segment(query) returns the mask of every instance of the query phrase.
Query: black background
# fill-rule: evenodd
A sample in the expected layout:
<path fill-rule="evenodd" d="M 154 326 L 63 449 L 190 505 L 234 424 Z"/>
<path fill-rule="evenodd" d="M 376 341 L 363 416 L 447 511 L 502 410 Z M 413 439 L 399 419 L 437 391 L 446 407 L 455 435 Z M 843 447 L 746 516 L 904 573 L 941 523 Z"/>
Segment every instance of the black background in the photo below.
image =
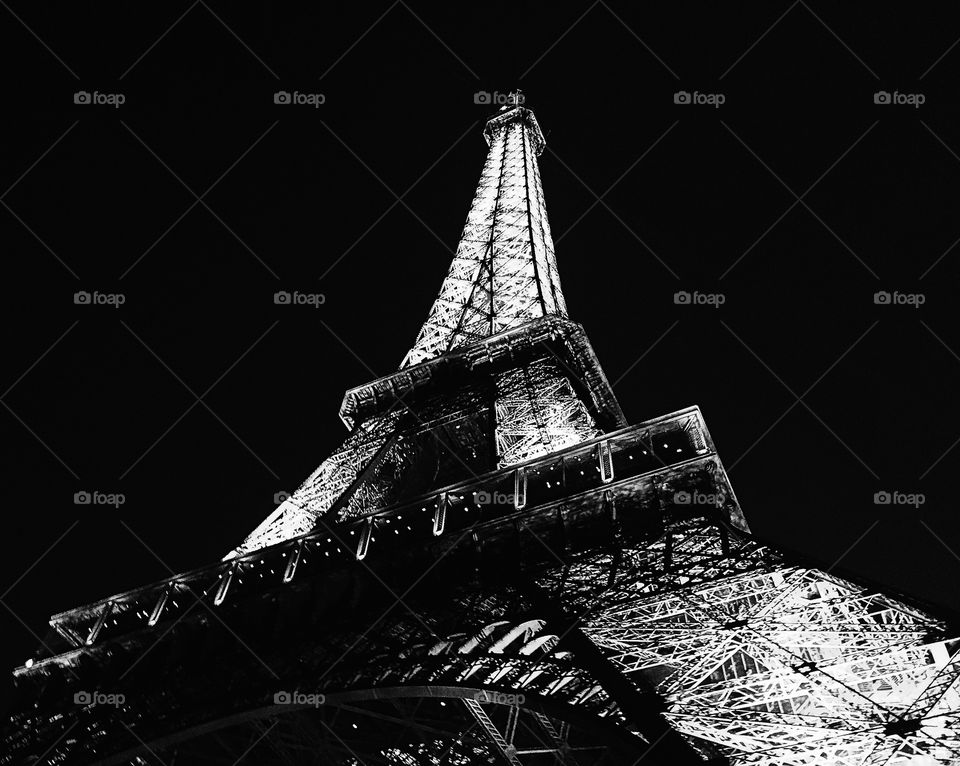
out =
<path fill-rule="evenodd" d="M 631 422 L 700 404 L 755 534 L 948 610 L 959 608 L 960 535 L 954 486 L 960 438 L 960 336 L 955 309 L 960 260 L 958 86 L 960 19 L 945 6 L 803 3 L 637 5 L 632 3 L 340 3 L 264 7 L 211 0 L 205 3 L 40 5 L 21 1 L 1 10 L 5 113 L 0 175 L 4 271 L 4 433 L 2 663 L 10 669 L 31 654 L 50 614 L 221 558 L 273 509 L 274 492 L 294 489 L 346 435 L 336 413 L 343 390 L 394 370 L 416 336 L 449 265 L 486 152 L 480 129 L 492 108 L 475 104 L 475 92 L 523 88 L 549 140 L 540 164 L 570 316 L 584 325 Z M 274 305 L 278 289 L 325 295 L 320 309 Z M 74 505 L 80 490 L 125 494 L 122 509 Z M 880 490 L 925 494 L 921 509 L 874 505 Z M 124 307 L 74 305 L 78 290 L 124 294 Z M 924 294 L 923 307 L 874 305 L 877 290 Z M 725 94 L 722 108 L 674 104 L 679 90 Z M 325 94 L 321 108 L 272 103 L 278 90 Z M 125 94 L 123 107 L 73 104 L 79 90 Z M 678 290 L 723 294 L 723 307 L 675 305 Z M 879 90 L 924 94 L 922 107 L 874 104 Z"/>

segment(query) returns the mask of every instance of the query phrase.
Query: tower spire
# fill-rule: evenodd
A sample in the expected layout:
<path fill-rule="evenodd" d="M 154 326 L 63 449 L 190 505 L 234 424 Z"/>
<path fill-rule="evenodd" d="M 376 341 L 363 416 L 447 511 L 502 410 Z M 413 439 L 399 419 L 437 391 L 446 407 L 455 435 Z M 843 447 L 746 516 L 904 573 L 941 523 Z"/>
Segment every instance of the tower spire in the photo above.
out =
<path fill-rule="evenodd" d="M 567 316 L 566 305 L 562 294 L 537 160 L 547 143 L 533 112 L 523 106 L 523 94 L 518 90 L 510 94 L 507 105 L 487 121 L 483 134 L 490 148 L 452 264 L 427 319 L 400 368 L 408 367 L 546 315 Z"/>

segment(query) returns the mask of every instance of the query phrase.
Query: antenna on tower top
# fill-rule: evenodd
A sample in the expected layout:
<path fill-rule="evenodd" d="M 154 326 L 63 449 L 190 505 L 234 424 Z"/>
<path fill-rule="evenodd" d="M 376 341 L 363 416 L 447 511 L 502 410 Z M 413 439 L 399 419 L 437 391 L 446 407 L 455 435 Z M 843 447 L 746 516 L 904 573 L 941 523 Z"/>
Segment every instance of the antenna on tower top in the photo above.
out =
<path fill-rule="evenodd" d="M 518 88 L 508 94 L 507 104 L 503 107 L 506 109 L 524 105 L 525 97 L 522 90 Z"/>

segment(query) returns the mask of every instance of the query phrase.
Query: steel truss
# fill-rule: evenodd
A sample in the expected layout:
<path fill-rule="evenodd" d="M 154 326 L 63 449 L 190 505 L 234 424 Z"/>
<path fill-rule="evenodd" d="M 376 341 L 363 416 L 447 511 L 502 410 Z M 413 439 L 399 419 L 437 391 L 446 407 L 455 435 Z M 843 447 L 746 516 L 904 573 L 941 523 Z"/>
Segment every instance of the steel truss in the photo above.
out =
<path fill-rule="evenodd" d="M 568 314 L 561 289 L 536 156 L 541 153 L 546 142 L 533 114 L 520 106 L 508 107 L 488 122 L 484 133 L 490 148 L 455 258 L 427 320 L 401 366 L 407 367 L 543 316 Z"/>
<path fill-rule="evenodd" d="M 546 316 L 566 317 L 537 160 L 546 142 L 532 112 L 517 106 L 505 109 L 487 124 L 488 155 L 453 263 L 428 318 L 400 368 L 410 367 Z M 600 429 L 555 359 L 543 359 L 498 375 L 491 393 L 497 467 L 512 465 L 599 435 Z M 408 444 L 396 443 L 404 401 L 393 412 L 375 416 L 357 424 L 345 442 L 284 502 L 255 529 L 231 555 L 266 547 L 309 532 L 345 492 L 349 492 L 374 462 L 404 462 L 404 449 L 409 463 L 417 457 Z M 363 481 L 352 502 L 357 513 L 388 503 L 373 481 Z M 401 480 L 400 467 L 384 484 Z"/>
<path fill-rule="evenodd" d="M 923 766 L 960 763 L 960 642 L 955 628 L 902 599 L 786 557 L 752 537 L 699 411 L 694 407 L 629 427 L 581 328 L 566 317 L 537 162 L 545 140 L 531 111 L 513 104 L 486 123 L 489 151 L 455 259 L 415 344 L 396 373 L 347 391 L 339 412 L 349 432 L 343 444 L 235 550 L 215 564 L 53 616 L 43 651 L 15 673 L 20 697 L 6 730 L 0 764 L 145 764 L 154 748 L 185 761 L 269 763 L 381 763 L 396 766 L 465 765 L 495 759 L 514 765 L 631 763 L 646 758 L 680 764 L 698 755 L 722 763 L 774 766 Z M 312 689 L 328 698 L 321 710 L 289 710 L 275 700 L 278 679 L 289 689 Z M 117 709 L 73 705 L 74 693 L 95 689 L 130 694 Z M 378 720 L 381 734 L 354 734 L 358 715 Z"/>
<path fill-rule="evenodd" d="M 641 683 L 653 685 L 666 701 L 669 721 L 708 754 L 723 753 L 735 764 L 951 764 L 960 759 L 960 733 L 955 726 L 960 706 L 960 641 L 945 638 L 945 624 L 901 601 L 817 569 L 793 566 L 773 551 L 764 551 L 749 572 L 722 571 L 735 549 L 756 547 L 735 529 L 726 529 L 726 554 L 722 535 L 710 527 L 678 525 L 649 547 L 626 552 L 620 581 L 601 595 L 589 588 L 592 605 L 583 629 L 623 671 Z M 577 576 L 583 583 L 603 576 L 610 564 L 599 560 L 582 564 Z"/>

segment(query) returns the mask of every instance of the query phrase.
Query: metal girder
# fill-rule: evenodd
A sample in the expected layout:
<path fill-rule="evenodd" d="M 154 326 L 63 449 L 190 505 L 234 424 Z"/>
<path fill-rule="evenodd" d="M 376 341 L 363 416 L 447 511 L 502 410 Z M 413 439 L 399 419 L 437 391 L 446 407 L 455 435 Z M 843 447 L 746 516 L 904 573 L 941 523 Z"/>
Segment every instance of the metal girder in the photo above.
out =
<path fill-rule="evenodd" d="M 960 763 L 960 641 L 946 624 L 897 598 L 794 561 L 751 537 L 700 413 L 695 407 L 629 428 L 581 327 L 567 319 L 537 160 L 546 143 L 535 118 L 514 99 L 485 125 L 489 151 L 453 262 L 423 328 L 397 372 L 346 392 L 340 415 L 350 431 L 343 443 L 222 562 L 52 617 L 56 649 L 14 673 L 37 694 L 15 712 L 4 743 L 26 764 L 41 756 L 65 764 L 106 757 L 143 764 L 140 733 L 167 747 L 227 735 L 225 722 L 243 719 L 284 764 L 313 763 L 318 753 L 342 765 L 362 762 L 322 718 L 287 716 L 264 706 L 270 690 L 254 685 L 261 668 L 212 639 L 221 613 L 260 637 L 257 647 L 286 671 L 291 684 L 313 683 L 342 711 L 399 697 L 461 699 L 449 730 L 419 721 L 416 741 L 372 745 L 364 756 L 391 766 L 465 766 L 493 752 L 514 766 L 598 748 L 569 746 L 570 718 L 579 716 L 575 734 L 624 735 L 678 763 L 694 751 L 723 763 L 774 766 L 923 766 Z M 127 710 L 91 712 L 69 703 L 67 674 L 86 673 L 93 689 L 102 679 L 124 680 L 118 663 L 138 645 L 137 690 Z M 451 567 L 386 604 L 379 571 L 400 582 L 425 559 Z M 526 694 L 536 704 L 486 704 L 473 690 Z M 383 726 L 407 722 L 381 709 L 365 711 Z M 376 635 L 356 622 L 366 607 L 378 615 Z M 169 633 L 181 643 L 166 656 L 151 648 Z M 485 732 L 486 741 L 470 740 L 462 721 Z M 430 625 L 407 605 L 415 596 Z M 196 755 L 210 754 L 210 741 L 199 741 Z"/>
<path fill-rule="evenodd" d="M 817 570 L 781 564 L 775 559 L 759 562 L 751 571 L 713 579 L 702 579 L 704 529 L 675 529 L 671 565 L 680 576 L 672 587 L 651 594 L 643 584 L 656 575 L 656 558 L 626 557 L 635 567 L 604 593 L 593 592 L 594 606 L 584 620 L 584 630 L 627 673 L 654 684 L 667 703 L 667 715 L 673 725 L 692 740 L 709 743 L 737 764 L 954 764 L 960 744 L 960 733 L 936 722 L 936 712 L 947 716 L 960 710 L 958 655 L 942 640 L 933 637 L 944 625 L 899 600 Z M 592 575 L 599 581 L 606 564 L 597 561 Z"/>
<path fill-rule="evenodd" d="M 427 320 L 401 366 L 408 367 L 499 332 L 551 314 L 566 317 L 567 309 L 560 287 L 554 250 L 536 157 L 543 149 L 544 139 L 532 113 L 521 106 L 508 107 L 488 122 L 485 133 L 489 144 L 489 151 L 454 259 Z"/>

